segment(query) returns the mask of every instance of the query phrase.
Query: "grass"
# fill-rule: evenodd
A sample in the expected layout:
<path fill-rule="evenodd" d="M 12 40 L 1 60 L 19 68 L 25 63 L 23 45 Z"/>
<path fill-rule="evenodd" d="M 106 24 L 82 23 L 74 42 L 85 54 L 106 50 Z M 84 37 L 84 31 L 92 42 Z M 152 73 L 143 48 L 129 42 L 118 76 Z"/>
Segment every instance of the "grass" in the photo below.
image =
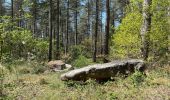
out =
<path fill-rule="evenodd" d="M 170 100 L 170 70 L 169 66 L 167 66 L 163 68 L 159 68 L 152 70 L 148 71 L 148 76 L 146 77 L 137 72 L 125 79 L 121 78 L 122 77 L 116 78 L 115 77 L 115 81 L 109 81 L 105 83 L 101 84 L 97 83 L 93 80 L 89 80 L 84 84 L 76 82 L 65 82 L 61 81 L 59 77 L 60 77 L 61 73 L 41 73 L 37 74 L 33 73 L 27 73 L 23 74 L 23 72 L 17 74 L 15 73 L 6 74 L 4 78 L 4 88 L 3 93 L 6 94 L 2 97 L 0 99 L 5 100 L 15 100 L 13 99 L 20 100 Z M 30 70 L 28 65 L 27 63 L 27 67 L 23 66 L 29 69 L 30 72 Z"/>

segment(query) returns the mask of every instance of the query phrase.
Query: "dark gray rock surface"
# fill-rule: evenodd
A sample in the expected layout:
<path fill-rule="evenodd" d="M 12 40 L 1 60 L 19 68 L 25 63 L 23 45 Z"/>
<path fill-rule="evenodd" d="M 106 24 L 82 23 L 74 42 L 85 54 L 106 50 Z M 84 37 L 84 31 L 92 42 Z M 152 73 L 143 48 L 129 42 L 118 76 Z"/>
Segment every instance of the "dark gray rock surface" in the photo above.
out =
<path fill-rule="evenodd" d="M 112 77 L 114 77 L 118 74 L 128 75 L 129 74 L 134 72 L 135 70 L 144 71 L 145 67 L 145 65 L 143 61 L 141 60 L 136 59 L 132 59 L 132 60 L 113 61 L 113 62 L 102 64 L 89 65 L 89 66 L 82 68 L 73 70 L 61 75 L 61 80 L 65 81 L 69 80 L 78 81 L 84 81 L 90 79 L 103 80 L 108 79 Z"/>

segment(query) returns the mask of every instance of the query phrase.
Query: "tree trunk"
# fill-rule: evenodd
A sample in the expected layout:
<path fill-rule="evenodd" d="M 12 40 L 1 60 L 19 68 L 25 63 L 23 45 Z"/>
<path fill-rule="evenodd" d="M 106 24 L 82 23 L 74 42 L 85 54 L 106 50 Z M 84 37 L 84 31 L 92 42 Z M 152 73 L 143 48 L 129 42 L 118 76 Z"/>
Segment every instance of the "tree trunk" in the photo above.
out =
<path fill-rule="evenodd" d="M 141 30 L 141 36 L 142 46 L 141 50 L 143 59 L 144 59 L 146 62 L 148 57 L 149 51 L 149 33 L 151 29 L 151 19 L 150 6 L 152 2 L 152 0 L 144 0 L 143 5 L 143 24 Z"/>
<path fill-rule="evenodd" d="M 49 5 L 49 61 L 53 60 L 52 59 L 52 0 L 50 0 Z"/>
<path fill-rule="evenodd" d="M 68 37 L 69 31 L 69 17 L 70 19 L 69 14 L 69 7 L 70 3 L 69 5 L 69 0 L 67 2 L 67 22 L 66 35 L 66 42 L 65 51 L 65 55 L 68 51 L 68 48 L 69 36 Z"/>
<path fill-rule="evenodd" d="M 101 19 L 100 24 L 100 32 L 101 32 L 100 36 L 101 34 L 100 38 L 101 42 L 100 40 L 101 44 L 101 47 L 100 52 L 102 56 L 103 54 L 103 20 L 102 22 L 103 18 L 103 13 L 102 8 L 103 10 L 102 2 L 101 0 L 101 10 L 100 14 L 101 18 L 100 21 Z"/>
<path fill-rule="evenodd" d="M 62 36 L 61 37 L 62 45 L 63 47 L 65 45 L 64 40 L 65 42 L 65 37 L 64 39 L 65 35 L 64 28 L 64 22 L 66 21 L 62 20 L 61 21 L 61 30 Z"/>
<path fill-rule="evenodd" d="M 58 42 L 60 42 L 59 35 L 60 37 L 60 32 L 59 34 L 60 30 L 59 32 L 60 26 L 60 16 L 59 18 L 60 14 L 60 2 L 61 1 L 57 0 L 57 33 L 56 46 L 56 51 L 57 49 L 56 56 L 57 60 L 59 60 L 59 55 L 60 57 L 59 53 L 59 49 L 60 45 L 59 47 L 60 43 Z"/>
<path fill-rule="evenodd" d="M 106 11 L 107 15 L 106 26 L 106 31 L 104 41 L 104 63 L 107 63 L 108 61 L 109 48 L 109 44 L 110 34 L 109 35 L 110 27 L 110 0 L 106 0 Z"/>
<path fill-rule="evenodd" d="M 94 41 L 94 49 L 93 58 L 93 62 L 96 62 L 96 58 L 97 50 L 97 43 L 98 29 L 98 18 L 99 20 L 98 16 L 99 18 L 98 12 L 99 14 L 99 0 L 96 0 L 96 23 L 95 28 Z"/>
<path fill-rule="evenodd" d="M 78 43 L 78 31 L 77 27 L 78 23 L 78 10 L 77 12 L 78 6 L 78 1 L 76 0 L 75 5 L 75 10 L 76 8 L 75 15 L 75 45 L 79 44 Z"/>
<path fill-rule="evenodd" d="M 37 13 L 36 15 L 37 11 L 37 8 L 36 10 L 37 5 L 36 0 L 33 0 L 33 36 L 37 35 L 36 34 L 36 28 L 37 30 L 36 25 L 36 19 Z"/>
<path fill-rule="evenodd" d="M 87 11 L 88 15 L 87 21 L 88 19 L 87 28 L 87 34 L 90 35 L 90 0 L 88 0 L 88 13 Z"/>
<path fill-rule="evenodd" d="M 11 12 L 12 24 L 14 19 L 14 15 L 13 4 L 13 0 L 11 0 Z"/>
<path fill-rule="evenodd" d="M 2 14 L 3 10 L 1 9 L 3 9 L 2 0 L 0 0 L 0 16 L 4 15 Z"/>

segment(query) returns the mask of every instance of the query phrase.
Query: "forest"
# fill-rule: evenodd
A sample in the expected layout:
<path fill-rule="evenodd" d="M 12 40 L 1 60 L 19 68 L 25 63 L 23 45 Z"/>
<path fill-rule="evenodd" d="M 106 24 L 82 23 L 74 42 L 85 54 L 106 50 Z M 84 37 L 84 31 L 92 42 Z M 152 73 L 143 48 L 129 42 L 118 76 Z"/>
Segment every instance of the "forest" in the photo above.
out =
<path fill-rule="evenodd" d="M 170 0 L 0 0 L 0 100 L 170 100 Z"/>

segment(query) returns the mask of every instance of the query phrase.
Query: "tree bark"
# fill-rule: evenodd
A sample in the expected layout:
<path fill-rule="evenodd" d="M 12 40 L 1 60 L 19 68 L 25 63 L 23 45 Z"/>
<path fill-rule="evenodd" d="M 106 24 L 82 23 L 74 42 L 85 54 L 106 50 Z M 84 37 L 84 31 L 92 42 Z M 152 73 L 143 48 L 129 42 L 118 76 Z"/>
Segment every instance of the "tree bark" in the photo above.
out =
<path fill-rule="evenodd" d="M 101 9 L 101 26 L 100 24 L 101 32 L 100 30 L 101 34 L 100 33 L 101 37 L 100 39 L 101 41 L 101 48 L 100 52 L 102 56 L 103 54 L 103 20 L 102 22 L 103 18 L 103 14 Z"/>
<path fill-rule="evenodd" d="M 53 60 L 52 59 L 52 0 L 50 0 L 49 5 L 49 61 Z"/>
<path fill-rule="evenodd" d="M 69 36 L 68 37 L 69 33 L 69 17 L 70 19 L 69 14 L 69 8 L 70 4 L 69 0 L 67 2 L 67 23 L 65 24 L 67 24 L 66 28 L 67 26 L 66 31 L 66 43 L 65 50 L 65 54 L 67 54 L 68 50 L 68 48 Z"/>
<path fill-rule="evenodd" d="M 106 24 L 106 31 L 104 41 L 104 63 L 107 63 L 108 61 L 109 48 L 109 44 L 110 34 L 109 35 L 110 27 L 110 0 L 106 0 L 106 11 L 107 15 Z"/>
<path fill-rule="evenodd" d="M 77 27 L 78 23 L 78 10 L 77 12 L 78 6 L 78 1 L 76 0 L 75 5 L 75 10 L 76 8 L 75 13 L 75 45 L 79 44 L 78 43 L 78 31 Z"/>
<path fill-rule="evenodd" d="M 87 18 L 88 16 L 87 21 L 88 19 L 87 26 L 87 34 L 90 35 L 90 0 L 88 0 L 88 13 L 87 11 L 88 15 Z"/>
<path fill-rule="evenodd" d="M 59 56 L 59 50 L 60 46 L 58 45 L 60 45 L 59 41 L 60 43 L 60 37 L 59 39 L 60 35 L 60 32 L 59 34 L 60 31 L 59 32 L 60 29 L 60 2 L 61 1 L 57 0 L 57 33 L 56 46 L 56 51 L 57 49 L 56 56 L 57 60 L 61 59 L 59 58 L 60 54 Z"/>
<path fill-rule="evenodd" d="M 37 4 L 36 0 L 33 0 L 33 36 L 36 36 L 36 28 L 37 30 L 36 25 L 36 21 L 37 11 L 36 6 L 37 8 Z"/>
<path fill-rule="evenodd" d="M 98 16 L 99 10 L 99 0 L 96 0 L 96 23 L 95 28 L 94 41 L 94 49 L 93 58 L 93 62 L 96 62 L 96 58 L 97 50 L 97 42 L 98 30 L 98 26 L 99 14 Z"/>
<path fill-rule="evenodd" d="M 13 0 L 11 0 L 11 14 L 12 22 L 13 24 L 14 16 L 14 12 L 13 7 L 14 3 L 13 5 Z"/>
<path fill-rule="evenodd" d="M 0 0 L 0 16 L 4 15 L 2 13 L 3 11 L 2 8 L 3 10 L 2 6 L 3 8 L 2 1 L 3 0 Z"/>
<path fill-rule="evenodd" d="M 149 53 L 149 33 L 151 29 L 151 18 L 150 7 L 152 3 L 152 0 L 144 0 L 143 5 L 143 24 L 141 28 L 141 37 L 142 45 L 141 50 L 143 59 L 146 61 L 147 61 Z"/>

